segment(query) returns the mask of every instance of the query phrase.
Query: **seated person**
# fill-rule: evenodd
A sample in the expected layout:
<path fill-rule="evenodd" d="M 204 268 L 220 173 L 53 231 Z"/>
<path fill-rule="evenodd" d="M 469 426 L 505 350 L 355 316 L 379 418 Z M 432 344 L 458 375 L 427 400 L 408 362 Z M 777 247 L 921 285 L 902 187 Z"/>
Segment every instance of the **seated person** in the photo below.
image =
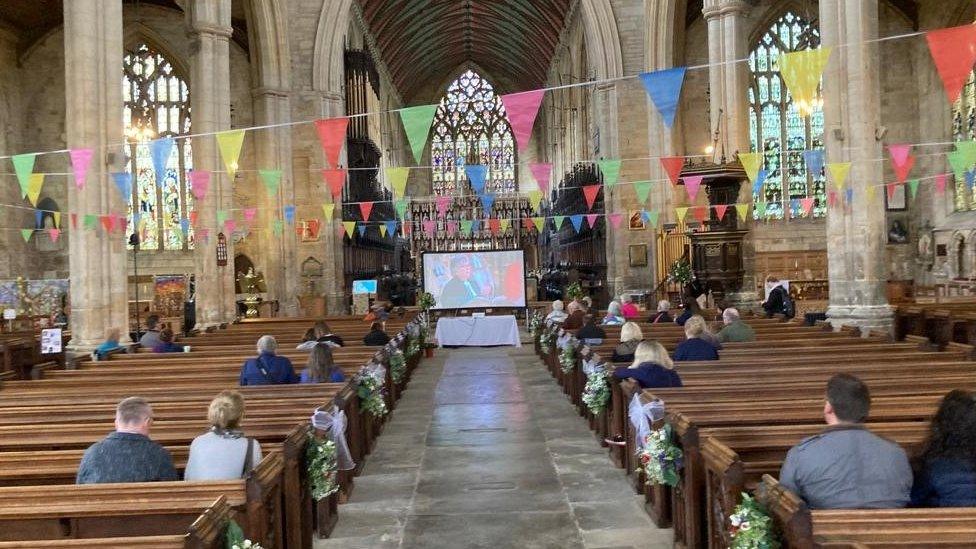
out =
<path fill-rule="evenodd" d="M 364 321 L 369 322 L 376 322 L 374 321 L 384 322 L 389 319 L 390 314 L 390 310 L 392 310 L 392 303 L 384 302 L 374 304 L 370 309 L 370 312 L 365 316 Z"/>
<path fill-rule="evenodd" d="M 636 319 L 639 315 L 639 309 L 633 302 L 631 295 L 625 294 L 620 297 L 622 316 L 627 320 Z"/>
<path fill-rule="evenodd" d="M 605 331 L 595 323 L 595 319 L 592 314 L 587 314 L 584 318 L 582 327 L 576 332 L 576 338 L 589 345 L 599 345 L 606 337 Z"/>
<path fill-rule="evenodd" d="M 345 381 L 345 376 L 340 366 L 334 362 L 332 348 L 327 345 L 317 345 L 310 354 L 307 364 L 306 369 L 302 371 L 300 378 L 300 383 L 323 383 L 327 382 L 336 383 L 340 383 Z"/>
<path fill-rule="evenodd" d="M 687 320 L 693 316 L 703 316 L 703 312 L 697 300 L 689 295 L 687 295 L 683 298 L 685 303 L 683 312 L 673 321 L 678 325 L 683 326 Z"/>
<path fill-rule="evenodd" d="M 908 503 L 913 482 L 912 471 L 904 450 L 895 443 L 871 433 L 863 423 L 870 409 L 870 395 L 867 387 L 860 379 L 848 374 L 837 374 L 828 381 L 824 417 L 828 427 L 819 434 L 805 439 L 789 450 L 779 476 L 779 483 L 804 499 L 811 509 L 840 509 L 901 508 Z"/>
<path fill-rule="evenodd" d="M 976 507 L 976 401 L 973 393 L 963 390 L 954 390 L 946 395 L 930 425 L 930 432 L 917 461 L 914 484 L 911 493 L 912 506 L 939 507 Z"/>
<path fill-rule="evenodd" d="M 689 318 L 685 325 L 686 340 L 680 343 L 675 350 L 674 361 L 695 361 L 718 360 L 719 356 L 715 345 L 706 338 L 711 335 L 708 331 L 704 320 L 700 315 L 696 315 Z"/>
<path fill-rule="evenodd" d="M 239 382 L 241 386 L 256 385 L 291 384 L 299 382 L 299 377 L 295 374 L 292 364 L 288 358 L 276 356 L 277 343 L 274 337 L 270 335 L 265 335 L 260 337 L 257 343 L 258 356 L 245 361 L 240 374 Z"/>
<path fill-rule="evenodd" d="M 344 346 L 344 342 L 341 336 L 332 332 L 325 321 L 317 321 L 311 330 L 312 337 L 308 339 L 309 333 L 306 331 L 305 341 L 296 347 L 297 350 L 308 351 L 315 347 L 318 344 L 326 344 L 332 347 L 340 347 Z"/>
<path fill-rule="evenodd" d="M 383 331 L 383 327 L 381 322 L 373 322 L 370 328 L 370 332 L 365 335 L 363 341 L 365 346 L 380 346 L 385 345 L 390 341 L 390 337 Z"/>
<path fill-rule="evenodd" d="M 114 327 L 106 330 L 105 335 L 105 341 L 95 349 L 94 353 L 100 358 L 104 357 L 108 352 L 120 348 L 120 329 Z"/>
<path fill-rule="evenodd" d="M 587 308 L 578 308 L 569 314 L 562 324 L 563 329 L 570 330 L 580 329 L 583 325 L 583 320 L 587 313 Z"/>
<path fill-rule="evenodd" d="M 729 307 L 723 310 L 722 317 L 724 326 L 717 335 L 719 342 L 746 342 L 755 340 L 755 331 L 747 324 L 741 320 L 738 310 L 734 308 Z"/>
<path fill-rule="evenodd" d="M 564 309 L 564 303 L 560 300 L 556 300 L 552 302 L 551 311 L 545 318 L 545 325 L 551 325 L 557 323 L 562 323 L 568 316 Z"/>
<path fill-rule="evenodd" d="M 83 484 L 164 481 L 178 481 L 178 475 L 167 450 L 149 438 L 150 429 L 153 418 L 152 408 L 145 399 L 138 397 L 129 397 L 118 403 L 115 420 L 115 430 L 104 439 L 92 445 L 84 453 L 77 473 L 76 484 Z"/>
<path fill-rule="evenodd" d="M 173 341 L 175 336 L 172 330 L 168 328 L 164 328 L 159 334 L 159 339 L 160 343 L 153 347 L 153 352 L 156 353 L 184 352 L 184 346 L 176 344 Z"/>
<path fill-rule="evenodd" d="M 636 349 L 634 361 L 630 367 L 621 367 L 614 370 L 613 377 L 620 379 L 634 379 L 642 389 L 649 388 L 682 387 L 682 381 L 674 369 L 674 365 L 666 350 L 658 341 L 641 341 Z"/>
<path fill-rule="evenodd" d="M 607 325 L 621 325 L 626 321 L 622 313 L 621 304 L 616 301 L 611 301 L 608 307 L 608 311 L 606 315 L 602 320 L 602 324 Z"/>
<path fill-rule="evenodd" d="M 640 326 L 634 322 L 627 322 L 621 327 L 620 338 L 620 342 L 615 348 L 612 357 L 612 362 L 633 362 L 635 350 L 643 338 L 642 332 Z"/>
<path fill-rule="evenodd" d="M 791 317 L 789 308 L 787 305 L 788 300 L 790 300 L 788 290 L 781 285 L 779 279 L 773 276 L 768 276 L 766 280 L 767 284 L 773 283 L 777 284 L 769 293 L 766 300 L 761 304 L 768 318 L 770 318 L 777 314 L 782 314 Z"/>
<path fill-rule="evenodd" d="M 147 331 L 142 335 L 139 341 L 140 346 L 148 349 L 152 349 L 159 344 L 159 338 L 160 332 L 158 324 L 159 324 L 159 316 L 155 314 L 152 314 L 147 317 L 146 322 Z"/>
<path fill-rule="evenodd" d="M 671 307 L 669 300 L 659 300 L 657 307 L 657 312 L 649 318 L 648 322 L 653 324 L 662 323 L 670 323 L 674 321 L 669 312 Z"/>
<path fill-rule="evenodd" d="M 197 436 L 190 445 L 189 456 L 183 478 L 188 481 L 215 480 L 229 480 L 243 478 L 259 463 L 262 457 L 261 449 L 257 440 L 246 437 L 240 429 L 240 424 L 244 414 L 244 400 L 239 392 L 232 390 L 224 390 L 209 405 L 207 418 L 211 428 L 207 433 Z"/>
<path fill-rule="evenodd" d="M 574 298 L 566 307 L 567 314 L 571 315 L 575 312 L 583 308 L 584 306 L 582 302 L 581 302 L 579 298 Z"/>

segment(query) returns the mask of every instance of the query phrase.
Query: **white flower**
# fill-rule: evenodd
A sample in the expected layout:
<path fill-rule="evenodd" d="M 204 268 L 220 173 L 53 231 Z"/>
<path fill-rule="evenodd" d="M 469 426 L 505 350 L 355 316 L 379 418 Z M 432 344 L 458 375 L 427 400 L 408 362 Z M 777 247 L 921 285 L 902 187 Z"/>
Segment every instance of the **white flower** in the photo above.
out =
<path fill-rule="evenodd" d="M 739 527 L 742 522 L 740 517 L 736 515 L 731 515 L 730 519 L 731 525 L 735 527 Z"/>
<path fill-rule="evenodd" d="M 747 521 L 741 523 L 740 530 L 744 531 L 748 531 L 750 528 L 750 523 Z"/>

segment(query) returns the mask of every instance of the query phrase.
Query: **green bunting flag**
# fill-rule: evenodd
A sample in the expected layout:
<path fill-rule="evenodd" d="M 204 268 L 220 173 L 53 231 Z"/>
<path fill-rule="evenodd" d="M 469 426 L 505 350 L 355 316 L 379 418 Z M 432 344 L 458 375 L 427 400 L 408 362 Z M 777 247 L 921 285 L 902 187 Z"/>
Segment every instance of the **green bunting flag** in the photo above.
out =
<path fill-rule="evenodd" d="M 641 204 L 645 204 L 648 198 L 649 192 L 651 188 L 651 181 L 637 181 L 633 183 L 633 187 L 635 191 L 638 200 Z"/>
<path fill-rule="evenodd" d="M 30 153 L 26 154 L 15 155 L 11 158 L 19 184 L 21 188 L 21 196 L 26 196 L 30 182 L 30 176 L 33 171 L 36 155 L 35 153 Z"/>
<path fill-rule="evenodd" d="M 557 231 L 561 229 L 567 217 L 563 216 L 553 216 L 553 220 L 554 226 Z"/>
<path fill-rule="evenodd" d="M 611 188 L 618 182 L 621 165 L 621 160 L 599 160 L 598 163 L 599 168 L 604 177 L 604 183 L 606 187 Z"/>
<path fill-rule="evenodd" d="M 259 174 L 266 188 L 267 192 L 270 196 L 276 195 L 279 187 L 282 173 L 281 170 L 274 170 L 260 169 Z"/>
<path fill-rule="evenodd" d="M 21 229 L 21 233 L 23 238 L 25 242 L 29 242 L 33 233 L 33 229 Z"/>
<path fill-rule="evenodd" d="M 225 224 L 225 223 L 228 218 L 228 212 L 225 210 L 217 210 L 216 214 L 217 224 L 218 228 L 222 228 Z"/>
<path fill-rule="evenodd" d="M 423 153 L 434 117 L 438 107 L 437 103 L 430 105 L 424 105 L 406 108 L 400 110 L 401 121 L 408 138 L 415 161 L 419 164 L 421 162 Z"/>
<path fill-rule="evenodd" d="M 403 198 L 395 200 L 395 207 L 398 217 L 404 220 L 407 207 L 407 200 Z"/>
<path fill-rule="evenodd" d="M 273 233 L 276 235 L 282 235 L 283 233 L 284 222 L 280 219 L 275 219 L 273 223 Z"/>
<path fill-rule="evenodd" d="M 754 207 L 756 213 L 759 218 L 765 218 L 766 216 L 767 202 L 756 202 Z"/>
<path fill-rule="evenodd" d="M 913 179 L 908 181 L 908 185 L 910 189 L 912 200 L 916 197 L 920 181 L 919 179 Z"/>
<path fill-rule="evenodd" d="M 970 166 L 976 165 L 976 141 L 961 141 L 955 143 L 956 150 L 960 152 Z"/>
<path fill-rule="evenodd" d="M 93 214 L 85 214 L 83 218 L 83 227 L 86 229 L 94 229 L 97 220 L 97 216 Z"/>
<path fill-rule="evenodd" d="M 473 222 L 472 220 L 461 220 L 461 230 L 463 234 L 467 235 L 471 235 Z"/>
<path fill-rule="evenodd" d="M 965 154 L 962 150 L 947 152 L 947 157 L 957 181 L 963 181 L 965 174 L 972 166 Z"/>

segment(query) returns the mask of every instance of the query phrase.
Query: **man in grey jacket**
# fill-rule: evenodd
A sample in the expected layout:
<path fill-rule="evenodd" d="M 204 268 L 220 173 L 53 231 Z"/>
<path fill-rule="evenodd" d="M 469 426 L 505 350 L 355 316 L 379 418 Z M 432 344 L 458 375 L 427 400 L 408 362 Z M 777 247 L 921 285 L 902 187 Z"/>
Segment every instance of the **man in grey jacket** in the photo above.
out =
<path fill-rule="evenodd" d="M 912 471 L 904 450 L 895 443 L 870 432 L 863 423 L 869 413 L 870 397 L 867 386 L 856 377 L 846 374 L 837 374 L 828 381 L 824 416 L 828 427 L 819 434 L 805 439 L 789 451 L 780 473 L 780 483 L 804 499 L 811 509 L 901 508 L 909 502 L 913 479 Z"/>

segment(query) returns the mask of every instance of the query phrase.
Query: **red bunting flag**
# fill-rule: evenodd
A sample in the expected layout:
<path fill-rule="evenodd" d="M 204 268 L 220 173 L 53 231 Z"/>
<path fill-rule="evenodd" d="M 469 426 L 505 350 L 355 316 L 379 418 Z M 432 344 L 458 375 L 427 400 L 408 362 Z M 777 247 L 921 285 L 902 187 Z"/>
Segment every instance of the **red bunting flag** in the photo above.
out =
<path fill-rule="evenodd" d="M 915 163 L 915 156 L 910 155 L 911 144 L 889 145 L 889 151 L 894 169 L 898 182 L 904 182 L 907 178 L 911 170 Z"/>
<path fill-rule="evenodd" d="M 339 158 L 343 144 L 345 143 L 347 127 L 349 119 L 345 117 L 340 118 L 322 119 L 315 121 L 315 125 L 322 148 L 329 166 L 333 168 L 337 168 L 339 164 Z"/>
<path fill-rule="evenodd" d="M 886 185 L 887 197 L 889 202 L 893 201 L 895 192 L 897 188 L 898 183 L 887 183 Z"/>
<path fill-rule="evenodd" d="M 72 229 L 77 229 L 77 214 L 75 213 L 71 213 L 70 215 L 71 219 L 71 223 Z"/>
<path fill-rule="evenodd" d="M 684 158 L 680 157 L 662 157 L 660 160 L 670 179 L 673 185 L 677 185 L 680 178 L 680 174 L 684 164 Z"/>
<path fill-rule="evenodd" d="M 529 91 L 502 95 L 501 100 L 504 107 L 517 144 L 518 151 L 522 154 L 528 145 L 534 124 L 545 90 L 540 89 Z"/>
<path fill-rule="evenodd" d="M 836 206 L 837 200 L 837 192 L 833 190 L 829 190 L 831 191 L 828 191 L 828 204 L 831 208 L 832 207 Z"/>
<path fill-rule="evenodd" d="M 947 178 L 947 174 L 940 174 L 935 177 L 935 182 L 937 194 L 941 195 L 945 193 Z"/>
<path fill-rule="evenodd" d="M 368 221 L 373 208 L 374 202 L 370 201 L 371 202 L 360 202 L 359 206 L 363 222 Z"/>
<path fill-rule="evenodd" d="M 531 218 L 523 218 L 522 221 L 523 226 L 527 231 L 531 231 L 534 227 L 534 223 Z"/>
<path fill-rule="evenodd" d="M 597 184 L 592 185 L 587 185 L 583 187 L 583 191 L 584 195 L 588 208 L 588 209 L 592 210 L 598 193 L 600 189 L 601 185 Z"/>
<path fill-rule="evenodd" d="M 324 178 L 330 190 L 334 200 L 338 200 L 342 193 L 346 177 L 346 169 L 323 169 L 322 172 Z"/>
<path fill-rule="evenodd" d="M 950 104 L 957 101 L 969 77 L 976 59 L 976 25 L 969 24 L 961 26 L 930 31 L 925 34 L 932 56 L 944 85 Z"/>
<path fill-rule="evenodd" d="M 406 222 L 401 225 L 403 234 L 404 236 L 408 236 L 412 234 L 413 226 L 412 222 Z"/>
<path fill-rule="evenodd" d="M 115 220 L 114 216 L 107 215 L 103 215 L 99 217 L 99 218 L 102 225 L 105 231 L 110 232 L 114 231 L 115 225 Z"/>
<path fill-rule="evenodd" d="M 198 217 L 198 212 L 195 210 L 189 212 L 189 220 L 191 224 L 195 227 L 197 223 Z"/>
<path fill-rule="evenodd" d="M 694 217 L 698 222 L 702 223 L 708 218 L 709 208 L 706 206 L 699 206 L 693 208 L 693 213 Z"/>
<path fill-rule="evenodd" d="M 805 216 L 809 216 L 811 212 L 815 202 L 814 198 L 808 197 L 809 198 L 804 198 L 800 200 L 801 208 Z"/>
<path fill-rule="evenodd" d="M 498 235 L 500 228 L 500 220 L 496 218 L 489 218 L 488 223 L 490 230 L 493 235 Z"/>
<path fill-rule="evenodd" d="M 715 205 L 714 208 L 716 212 L 717 217 L 719 221 L 723 220 L 728 207 L 727 205 Z"/>

